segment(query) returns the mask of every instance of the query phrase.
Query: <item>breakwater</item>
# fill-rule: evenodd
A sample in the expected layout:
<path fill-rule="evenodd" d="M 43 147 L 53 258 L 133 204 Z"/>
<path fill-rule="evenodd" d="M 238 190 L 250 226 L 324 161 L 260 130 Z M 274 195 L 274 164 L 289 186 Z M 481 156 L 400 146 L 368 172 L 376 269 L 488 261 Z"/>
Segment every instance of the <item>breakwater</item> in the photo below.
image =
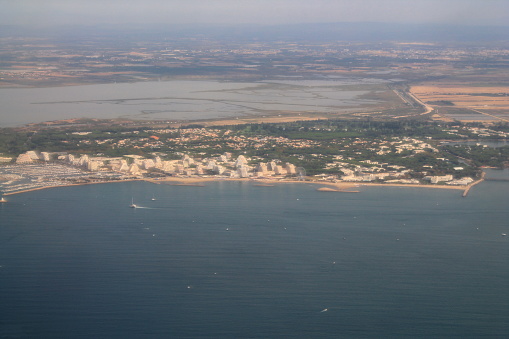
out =
<path fill-rule="evenodd" d="M 462 195 L 463 197 L 467 197 L 469 193 L 471 188 L 476 185 L 480 183 L 485 180 L 485 177 L 486 173 L 484 172 L 482 172 L 481 177 L 479 180 L 475 181 L 468 185 L 466 189 L 465 190 Z"/>

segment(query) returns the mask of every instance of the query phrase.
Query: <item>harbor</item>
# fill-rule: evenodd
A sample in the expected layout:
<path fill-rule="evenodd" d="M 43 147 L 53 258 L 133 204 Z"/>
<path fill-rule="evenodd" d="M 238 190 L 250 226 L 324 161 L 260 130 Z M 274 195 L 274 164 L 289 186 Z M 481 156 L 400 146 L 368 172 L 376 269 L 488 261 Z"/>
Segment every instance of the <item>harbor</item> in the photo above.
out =
<path fill-rule="evenodd" d="M 89 172 L 76 167 L 73 167 L 60 164 L 47 164 L 43 163 L 41 164 L 7 165 L 0 167 L 0 191 L 4 196 L 48 188 L 110 182 L 115 182 L 131 180 L 134 178 L 114 172 Z"/>

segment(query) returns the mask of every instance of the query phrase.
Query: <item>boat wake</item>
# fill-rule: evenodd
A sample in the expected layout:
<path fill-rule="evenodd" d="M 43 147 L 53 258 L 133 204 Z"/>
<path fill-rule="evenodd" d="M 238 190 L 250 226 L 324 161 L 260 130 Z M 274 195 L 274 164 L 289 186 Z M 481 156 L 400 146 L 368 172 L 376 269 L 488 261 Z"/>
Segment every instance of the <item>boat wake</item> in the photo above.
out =
<path fill-rule="evenodd" d="M 322 309 L 324 310 L 319 311 L 319 313 L 322 313 L 330 311 L 333 309 L 337 309 L 340 307 L 330 307 L 326 308 Z"/>

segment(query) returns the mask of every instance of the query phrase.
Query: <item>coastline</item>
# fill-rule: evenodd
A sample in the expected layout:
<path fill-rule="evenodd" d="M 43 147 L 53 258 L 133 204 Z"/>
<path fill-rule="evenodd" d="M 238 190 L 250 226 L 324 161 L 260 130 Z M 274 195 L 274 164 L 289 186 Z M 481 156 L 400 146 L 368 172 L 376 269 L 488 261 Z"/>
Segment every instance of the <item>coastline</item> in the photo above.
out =
<path fill-rule="evenodd" d="M 203 187 L 203 184 L 209 182 L 232 182 L 236 181 L 243 182 L 250 182 L 265 187 L 271 187 L 277 184 L 309 184 L 323 186 L 317 188 L 318 191 L 327 192 L 356 193 L 360 191 L 351 189 L 362 187 L 396 187 L 440 189 L 459 190 L 464 191 L 463 196 L 466 196 L 471 188 L 483 181 L 484 177 L 466 186 L 436 185 L 413 184 L 383 183 L 368 183 L 346 182 L 340 182 L 334 183 L 330 182 L 312 181 L 285 180 L 275 179 L 261 179 L 241 178 L 237 179 L 225 178 L 203 177 L 168 177 L 161 179 L 151 179 L 147 178 L 139 179 L 120 180 L 61 185 L 49 186 L 45 186 L 3 194 L 3 196 L 8 196 L 36 191 L 45 189 L 65 187 L 89 185 L 112 183 L 117 183 L 137 181 L 143 181 L 155 184 L 163 184 L 168 183 L 177 186 L 190 186 Z"/>
<path fill-rule="evenodd" d="M 25 193 L 42 190 L 47 189 L 56 188 L 67 187 L 78 186 L 93 185 L 97 184 L 114 183 L 128 182 L 135 181 L 141 181 L 145 179 L 130 179 L 128 180 L 114 180 L 108 181 L 92 182 L 88 183 L 72 184 L 56 185 L 48 186 L 44 186 L 30 189 L 22 190 L 14 192 L 4 193 L 3 196 L 9 196 L 18 194 Z"/>
<path fill-rule="evenodd" d="M 352 188 L 376 186 L 379 187 L 400 187 L 423 188 L 444 189 L 461 190 L 463 191 L 472 185 L 463 186 L 441 185 L 409 184 L 387 183 L 368 183 L 346 182 L 337 182 L 337 183 L 317 181 L 280 180 L 272 179 L 256 179 L 244 178 L 240 179 L 218 178 L 214 178 L 210 177 L 206 178 L 198 177 L 169 177 L 162 179 L 141 179 L 145 181 L 157 184 L 167 182 L 171 182 L 183 186 L 195 186 L 195 185 L 213 181 L 242 181 L 263 184 L 263 186 L 272 186 L 276 184 L 301 184 L 303 183 L 317 185 L 323 185 L 330 188 L 331 185 L 334 191 L 343 192 L 348 192 L 347 190 Z M 331 191 L 329 190 L 320 190 L 323 191 Z"/>
<path fill-rule="evenodd" d="M 481 178 L 475 181 L 468 185 L 464 191 L 462 196 L 466 198 L 471 188 L 476 185 L 484 181 L 485 180 L 486 172 L 483 171 L 481 175 Z"/>

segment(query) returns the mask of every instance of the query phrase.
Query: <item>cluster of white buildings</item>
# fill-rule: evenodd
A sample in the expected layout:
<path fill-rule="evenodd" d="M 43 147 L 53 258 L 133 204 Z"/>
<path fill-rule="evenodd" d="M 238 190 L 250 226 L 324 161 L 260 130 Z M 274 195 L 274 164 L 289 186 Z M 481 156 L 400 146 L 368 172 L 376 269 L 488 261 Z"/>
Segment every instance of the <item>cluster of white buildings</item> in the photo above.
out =
<path fill-rule="evenodd" d="M 497 131 L 489 128 L 483 127 L 472 127 L 466 126 L 461 129 L 455 128 L 451 128 L 446 130 L 449 134 L 456 135 L 465 138 L 469 137 L 461 133 L 467 131 L 480 137 L 493 137 L 509 139 L 509 133 L 501 131 Z"/>
<path fill-rule="evenodd" d="M 417 139 L 405 137 L 406 138 L 397 138 L 401 140 L 397 140 L 388 142 L 383 142 L 386 143 L 378 146 L 379 148 L 376 153 L 379 155 L 389 154 L 393 151 L 392 149 L 393 147 L 396 154 L 400 154 L 406 151 L 410 151 L 414 154 L 422 153 L 428 151 L 434 152 L 436 153 L 440 151 L 436 148 L 430 144 Z"/>
<path fill-rule="evenodd" d="M 51 159 L 51 154 L 47 152 L 26 151 L 28 152 L 19 155 L 16 160 L 16 164 L 30 164 L 39 161 L 44 161 L 49 162 Z"/>
<path fill-rule="evenodd" d="M 133 162 L 129 170 L 131 174 L 142 174 L 154 169 L 169 175 L 197 176 L 210 175 L 233 178 L 263 177 L 296 175 L 297 171 L 295 166 L 289 163 L 283 164 L 279 162 L 273 161 L 267 163 L 261 162 L 255 165 L 250 165 L 248 160 L 244 155 L 240 155 L 236 158 L 232 157 L 231 153 L 225 153 L 219 156 L 201 159 L 184 154 L 180 160 L 175 160 L 163 161 L 158 157 L 151 159 L 143 159 L 134 157 Z M 139 172 L 134 172 L 136 167 Z"/>
<path fill-rule="evenodd" d="M 209 175 L 215 175 L 223 177 L 236 178 L 284 176 L 294 176 L 298 174 L 296 166 L 290 163 L 283 163 L 278 161 L 260 162 L 253 166 L 243 154 L 234 159 L 231 153 L 227 152 L 219 156 L 201 159 L 184 154 L 180 160 L 163 160 L 158 156 L 151 158 L 144 158 L 140 156 L 130 155 L 115 158 L 101 157 L 92 157 L 87 155 L 75 156 L 71 154 L 60 155 L 42 152 L 29 151 L 19 155 L 16 161 L 17 164 L 29 164 L 41 161 L 48 162 L 54 160 L 66 163 L 69 165 L 82 168 L 92 172 L 113 171 L 132 176 L 143 176 L 149 173 L 159 173 L 169 175 L 198 176 Z"/>
<path fill-rule="evenodd" d="M 303 176 L 303 171 L 290 163 L 285 163 L 275 160 L 267 162 L 254 162 L 241 155 L 235 158 L 228 152 L 215 157 L 201 158 L 194 158 L 186 154 L 181 154 L 180 160 L 163 160 L 158 156 L 150 158 L 134 155 L 128 155 L 116 158 L 82 155 L 78 157 L 71 154 L 55 154 L 44 152 L 29 151 L 18 156 L 16 162 L 18 164 L 30 164 L 36 162 L 48 162 L 54 160 L 98 174 L 103 173 L 115 172 L 125 177 L 164 176 L 206 176 L 210 175 L 225 178 L 279 178 L 299 176 Z M 326 178 L 324 174 L 321 180 L 339 180 L 353 182 L 367 182 L 380 181 L 396 183 L 418 184 L 420 180 L 407 178 L 408 169 L 401 166 L 396 166 L 364 159 L 367 167 L 357 165 L 352 168 L 351 164 L 338 161 L 330 164 L 329 168 L 333 167 L 343 172 L 343 176 L 331 176 Z M 443 176 L 428 176 L 423 179 L 433 184 L 443 183 L 451 185 L 469 185 L 474 179 L 467 177 L 455 180 L 452 174 Z M 342 156 L 337 156 L 335 160 L 340 160 Z M 419 145 L 427 148 L 428 145 Z"/>
<path fill-rule="evenodd" d="M 444 183 L 450 185 L 467 185 L 473 182 L 474 181 L 473 179 L 469 177 L 465 177 L 458 179 L 454 179 L 453 175 L 445 175 L 441 176 L 428 176 L 424 178 L 426 180 L 433 184 Z"/>

